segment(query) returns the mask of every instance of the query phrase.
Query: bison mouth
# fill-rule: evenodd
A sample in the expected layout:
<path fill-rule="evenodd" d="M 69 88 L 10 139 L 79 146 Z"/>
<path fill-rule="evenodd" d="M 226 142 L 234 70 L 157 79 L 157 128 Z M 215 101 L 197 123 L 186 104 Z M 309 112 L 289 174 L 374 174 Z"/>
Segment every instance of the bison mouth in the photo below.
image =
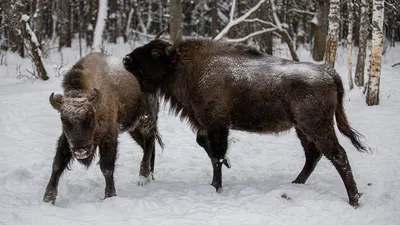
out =
<path fill-rule="evenodd" d="M 71 152 L 76 159 L 81 160 L 87 159 L 92 153 L 91 150 L 92 146 L 90 145 L 88 146 L 86 146 L 78 148 L 72 149 L 72 151 Z"/>

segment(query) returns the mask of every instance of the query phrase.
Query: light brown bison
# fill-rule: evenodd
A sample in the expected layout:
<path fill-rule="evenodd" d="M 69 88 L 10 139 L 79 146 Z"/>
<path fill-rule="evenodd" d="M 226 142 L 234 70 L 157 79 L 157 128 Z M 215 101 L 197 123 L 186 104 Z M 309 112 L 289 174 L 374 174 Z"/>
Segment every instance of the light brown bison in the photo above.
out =
<path fill-rule="evenodd" d="M 156 95 L 142 93 L 136 79 L 123 67 L 120 59 L 99 53 L 92 53 L 79 60 L 64 76 L 62 84 L 64 95 L 51 93 L 49 100 L 54 109 L 59 111 L 62 123 L 62 133 L 58 141 L 57 149 L 52 168 L 52 173 L 43 198 L 44 202 L 55 202 L 59 180 L 63 172 L 74 158 L 87 167 L 91 164 L 97 148 L 99 146 L 100 167 L 106 181 L 105 198 L 116 195 L 113 177 L 118 145 L 117 139 L 120 132 L 128 131 L 131 136 L 142 148 L 144 153 L 140 167 L 139 185 L 145 184 L 150 178 L 154 172 L 155 150 L 155 138 L 162 147 L 162 142 L 157 130 L 157 116 L 159 103 Z"/>
<path fill-rule="evenodd" d="M 291 61 L 268 55 L 248 46 L 201 39 L 176 40 L 173 44 L 157 39 L 135 49 L 124 57 L 123 61 L 126 69 L 136 76 L 143 91 L 150 93 L 160 92 L 165 99 L 170 101 L 172 109 L 190 122 L 197 132 L 197 143 L 205 149 L 211 160 L 214 170 L 212 184 L 218 192 L 222 186 L 222 164 L 230 166 L 225 156 L 228 146 L 229 129 L 260 133 L 278 133 L 294 127 L 304 149 L 306 158 L 304 167 L 293 183 L 305 183 L 323 154 L 331 161 L 342 178 L 348 194 L 350 204 L 356 207 L 359 203 L 359 194 L 345 150 L 339 143 L 334 128 L 334 117 L 341 133 L 348 137 L 358 150 L 364 151 L 365 147 L 359 141 L 360 134 L 349 126 L 343 107 L 343 99 L 344 91 L 341 79 L 335 70 L 327 65 L 321 65 Z"/>

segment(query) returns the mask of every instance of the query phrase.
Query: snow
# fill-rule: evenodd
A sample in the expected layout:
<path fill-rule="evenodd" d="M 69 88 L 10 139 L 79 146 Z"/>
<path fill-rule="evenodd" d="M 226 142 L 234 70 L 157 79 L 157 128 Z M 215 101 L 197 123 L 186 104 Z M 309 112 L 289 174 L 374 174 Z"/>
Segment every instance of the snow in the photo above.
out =
<path fill-rule="evenodd" d="M 210 160 L 204 151 L 196 144 L 195 137 L 188 125 L 168 113 L 168 106 L 162 107 L 159 116 L 159 129 L 165 143 L 164 151 L 156 147 L 155 179 L 143 186 L 138 186 L 140 161 L 142 157 L 142 150 L 124 133 L 119 138 L 119 153 L 115 175 L 115 182 L 118 196 L 103 200 L 105 182 L 98 165 L 94 164 L 88 169 L 76 162 L 61 178 L 55 206 L 41 201 L 50 175 L 57 139 L 61 131 L 59 115 L 47 101 L 52 92 L 61 93 L 61 78 L 55 70 L 48 69 L 51 78 L 46 82 L 24 78 L 17 79 L 16 67 L 27 68 L 31 65 L 28 59 L 21 59 L 15 54 L 8 53 L 8 66 L 0 65 L 0 224 L 24 225 L 35 224 L 117 225 L 136 224 L 264 224 L 287 225 L 302 224 L 315 225 L 345 224 L 398 225 L 400 220 L 400 155 L 399 151 L 400 111 L 400 67 L 390 67 L 400 59 L 400 48 L 389 47 L 382 61 L 380 106 L 367 107 L 360 88 L 347 91 L 347 61 L 344 49 L 338 48 L 336 68 L 341 75 L 346 89 L 345 108 L 351 125 L 363 134 L 373 154 L 360 154 L 346 138 L 338 133 L 339 139 L 347 152 L 359 190 L 363 193 L 360 208 L 354 209 L 348 203 L 344 186 L 338 174 L 330 162 L 323 158 L 305 185 L 290 183 L 300 171 L 304 163 L 304 153 L 294 131 L 277 136 L 252 134 L 234 131 L 230 135 L 230 146 L 228 154 L 232 164 L 231 169 L 223 168 L 223 179 L 224 191 L 219 195 L 211 185 L 212 171 Z M 70 68 L 79 57 L 78 45 L 74 42 L 73 49 L 63 49 L 63 62 L 56 50 L 51 50 L 51 61 L 45 60 L 46 68 L 59 68 L 60 73 Z M 121 58 L 132 49 L 127 45 L 106 45 L 107 51 Z M 300 49 L 299 56 L 302 61 L 311 61 L 311 53 Z"/>

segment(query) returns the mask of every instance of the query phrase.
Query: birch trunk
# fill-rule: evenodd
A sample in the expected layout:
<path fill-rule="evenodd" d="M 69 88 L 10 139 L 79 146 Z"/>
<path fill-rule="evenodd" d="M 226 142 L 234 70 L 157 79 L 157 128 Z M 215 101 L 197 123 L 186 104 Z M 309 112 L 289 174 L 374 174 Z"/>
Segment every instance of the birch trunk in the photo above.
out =
<path fill-rule="evenodd" d="M 353 30 L 354 21 L 353 12 L 353 0 L 347 0 L 348 14 L 348 19 L 349 21 L 348 26 L 347 45 L 347 51 L 348 71 L 348 81 L 350 90 L 353 89 L 354 85 L 353 86 L 352 69 L 352 57 L 353 41 L 352 43 L 353 35 L 352 36 Z"/>
<path fill-rule="evenodd" d="M 173 39 L 180 30 L 181 32 L 182 10 L 181 1 L 179 0 L 170 0 L 169 3 L 170 12 L 171 16 L 169 23 L 169 31 L 171 39 Z M 182 31 L 181 34 L 182 36 Z"/>
<path fill-rule="evenodd" d="M 358 56 L 355 75 L 355 84 L 360 87 L 364 86 L 364 79 L 365 63 L 367 42 L 368 30 L 368 24 L 369 26 L 368 19 L 369 21 L 368 14 L 368 1 L 370 0 L 361 0 L 361 9 L 360 22 L 359 41 L 359 45 Z"/>
<path fill-rule="evenodd" d="M 369 106 L 374 105 L 379 105 L 379 92 L 380 80 L 381 62 L 383 42 L 383 32 L 384 10 L 384 0 L 373 0 L 372 31 L 372 47 L 370 60 L 369 79 L 367 89 L 366 102 Z"/>
<path fill-rule="evenodd" d="M 330 3 L 330 8 L 328 17 L 329 23 L 328 38 L 326 43 L 325 52 L 325 61 L 331 65 L 333 68 L 335 60 L 338 42 L 339 22 L 340 0 L 331 0 Z"/>
<path fill-rule="evenodd" d="M 96 25 L 94 33 L 94 36 L 93 47 L 95 51 L 100 51 L 100 52 L 104 50 L 103 47 L 103 36 L 105 25 L 105 24 L 107 17 L 107 11 L 108 1 L 106 0 L 99 0 L 98 5 L 98 11 Z"/>

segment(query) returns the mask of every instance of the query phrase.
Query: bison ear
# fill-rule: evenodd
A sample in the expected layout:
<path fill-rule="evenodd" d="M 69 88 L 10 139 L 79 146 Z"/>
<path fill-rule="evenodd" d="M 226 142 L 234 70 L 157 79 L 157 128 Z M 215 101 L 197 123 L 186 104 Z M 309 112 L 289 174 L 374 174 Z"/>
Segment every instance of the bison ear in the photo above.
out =
<path fill-rule="evenodd" d="M 54 95 L 54 93 L 52 93 L 49 98 L 49 101 L 50 103 L 53 107 L 55 109 L 58 111 L 60 111 L 61 106 L 63 97 L 61 94 L 58 94 Z"/>
<path fill-rule="evenodd" d="M 88 98 L 90 102 L 95 105 L 99 103 L 100 102 L 102 97 L 101 93 L 98 89 L 94 88 L 88 95 Z"/>

